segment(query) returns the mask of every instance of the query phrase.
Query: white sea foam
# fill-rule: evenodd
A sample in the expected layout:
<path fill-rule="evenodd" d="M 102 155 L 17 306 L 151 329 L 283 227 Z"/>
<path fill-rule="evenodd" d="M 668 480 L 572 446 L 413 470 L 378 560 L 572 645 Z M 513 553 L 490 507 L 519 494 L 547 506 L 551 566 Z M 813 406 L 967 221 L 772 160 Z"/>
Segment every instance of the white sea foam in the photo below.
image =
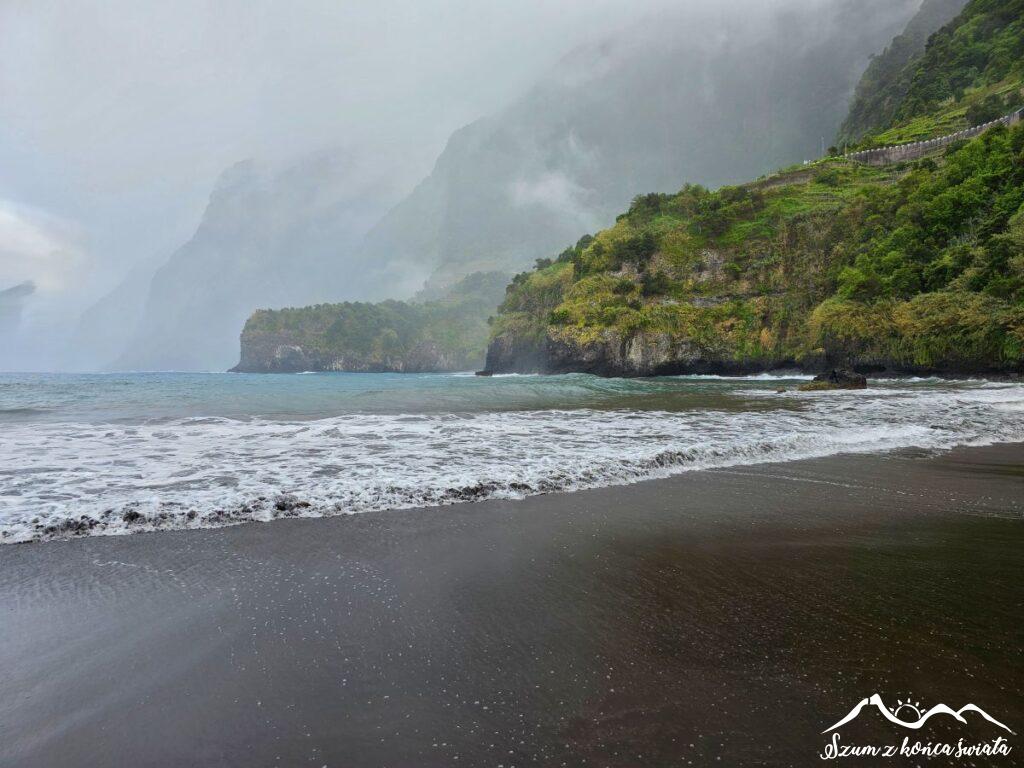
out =
<path fill-rule="evenodd" d="M 501 498 L 630 483 L 696 469 L 784 461 L 846 453 L 876 452 L 914 446 L 930 449 L 1024 440 L 1024 385 L 976 384 L 969 386 L 893 385 L 854 392 L 802 393 L 783 398 L 764 388 L 743 394 L 772 400 L 772 408 L 740 411 L 546 410 L 472 413 L 352 414 L 316 420 L 193 418 L 134 424 L 9 423 L 0 440 L 0 541 L 13 542 L 79 533 L 112 534 L 161 528 L 205 527 L 286 516 L 317 516 Z"/>
<path fill-rule="evenodd" d="M 815 376 L 796 372 L 770 372 L 757 374 L 733 376 L 712 374 L 693 374 L 674 376 L 669 378 L 697 380 L 742 381 L 780 381 L 803 380 L 812 380 Z"/>

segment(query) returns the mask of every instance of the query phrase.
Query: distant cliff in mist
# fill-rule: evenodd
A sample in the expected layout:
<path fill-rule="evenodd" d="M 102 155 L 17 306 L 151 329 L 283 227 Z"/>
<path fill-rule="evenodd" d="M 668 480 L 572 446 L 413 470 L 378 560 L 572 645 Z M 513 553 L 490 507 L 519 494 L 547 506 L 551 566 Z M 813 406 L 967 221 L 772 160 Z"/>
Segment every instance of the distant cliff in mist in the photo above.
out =
<path fill-rule="evenodd" d="M 833 3 L 794 3 L 773 9 L 753 8 L 741 18 L 730 10 L 694 8 L 651 18 L 600 43 L 584 46 L 566 56 L 544 80 L 508 108 L 455 132 L 429 177 L 371 231 L 364 246 L 371 262 L 399 256 L 433 268 L 432 284 L 442 285 L 474 269 L 520 269 L 587 232 L 609 225 L 635 194 L 677 189 L 684 180 L 713 186 L 753 177 L 790 163 L 819 156 L 823 138 L 830 141 L 846 112 L 849 98 L 865 65 L 903 26 L 918 4 L 912 0 L 843 0 Z"/>
<path fill-rule="evenodd" d="M 310 371 L 380 372 L 411 373 L 475 370 L 482 367 L 489 330 L 488 319 L 500 302 L 510 277 L 505 273 L 474 273 L 457 282 L 444 296 L 427 301 L 350 302 L 273 310 L 259 310 L 248 319 L 242 332 L 240 360 L 233 370 L 240 372 L 276 373 Z"/>
<path fill-rule="evenodd" d="M 385 296 L 381 281 L 373 282 L 371 271 L 355 269 L 341 257 L 357 248 L 361 238 L 393 198 L 361 162 L 346 153 L 317 153 L 277 173 L 269 173 L 253 161 L 240 163 L 221 174 L 194 236 L 169 257 L 143 287 L 137 321 L 113 364 L 119 369 L 225 369 L 237 360 L 238 335 L 247 317 L 257 308 L 323 302 L 354 295 Z M 136 295 L 128 284 L 91 311 L 102 322 Z M 408 272 L 395 275 L 390 287 L 399 292 L 415 290 L 424 278 Z"/>
<path fill-rule="evenodd" d="M 473 271 L 518 271 L 587 231 L 605 227 L 640 192 L 674 190 L 684 179 L 713 186 L 756 176 L 788 163 L 814 157 L 839 126 L 854 87 L 871 54 L 883 48 L 914 13 L 916 0 L 840 0 L 830 3 L 795 0 L 780 9 L 751 8 L 744 15 L 710 4 L 644 19 L 601 42 L 578 47 L 523 96 L 503 109 L 455 132 L 429 175 L 399 203 L 366 180 L 374 175 L 352 157 L 323 155 L 269 177 L 251 163 L 226 171 L 195 234 L 151 278 L 135 324 L 126 302 L 123 324 L 132 326 L 115 368 L 223 369 L 236 362 L 238 331 L 255 309 L 343 301 L 409 297 L 426 283 L 428 296 L 442 296 L 447 286 Z M 91 315 L 107 323 L 119 313 L 97 307 Z"/>

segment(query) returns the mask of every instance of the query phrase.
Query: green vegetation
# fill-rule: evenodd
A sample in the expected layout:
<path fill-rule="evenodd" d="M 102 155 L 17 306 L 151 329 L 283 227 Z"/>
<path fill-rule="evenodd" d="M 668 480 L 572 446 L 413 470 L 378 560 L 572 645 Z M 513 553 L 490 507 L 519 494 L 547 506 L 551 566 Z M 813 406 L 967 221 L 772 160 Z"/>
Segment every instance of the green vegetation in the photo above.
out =
<path fill-rule="evenodd" d="M 965 0 L 926 0 L 901 35 L 897 36 L 884 52 L 872 58 L 858 85 L 847 117 L 840 129 L 837 140 L 839 146 L 855 142 L 874 129 L 891 125 L 902 102 L 910 88 L 930 35 L 955 17 L 964 8 Z"/>
<path fill-rule="evenodd" d="M 925 51 L 901 64 L 896 56 L 890 69 L 882 68 L 877 58 L 866 73 L 858 94 L 869 91 L 873 94 L 869 102 L 855 100 L 851 115 L 841 132 L 840 141 L 859 138 L 858 148 L 883 146 L 931 138 L 990 121 L 1024 105 L 1024 0 L 972 0 L 952 23 L 942 28 L 929 39 Z"/>
<path fill-rule="evenodd" d="M 706 358 L 741 366 L 824 359 L 916 369 L 1014 367 L 1024 362 L 1024 124 L 1011 130 L 999 126 L 973 141 L 951 148 L 945 157 L 894 169 L 876 169 L 836 159 L 749 185 L 712 191 L 690 185 L 677 194 L 640 196 L 615 225 L 514 279 L 492 329 L 494 335 L 546 336 L 579 345 L 644 333 L 688 340 Z"/>
<path fill-rule="evenodd" d="M 278 348 L 301 347 L 302 357 L 291 367 L 348 370 L 449 370 L 475 368 L 482 363 L 488 335 L 487 319 L 501 300 L 508 277 L 502 273 L 473 273 L 452 287 L 443 299 L 422 303 L 387 301 L 377 303 L 351 302 L 274 310 L 259 310 L 248 319 L 242 334 L 243 362 L 241 368 L 266 370 L 279 368 L 273 359 Z"/>
<path fill-rule="evenodd" d="M 499 349 L 522 349 L 522 342 L 573 350 L 568 359 L 595 359 L 595 348 L 609 349 L 610 370 L 639 370 L 620 362 L 634 340 L 642 340 L 655 359 L 653 370 L 710 362 L 728 370 L 790 363 L 878 366 L 899 370 L 1018 370 L 1024 367 L 1024 126 L 997 126 L 972 141 L 950 145 L 940 156 L 882 169 L 832 157 L 745 185 L 712 191 L 687 185 L 677 195 L 640 195 L 614 225 L 514 279 L 491 330 Z M 856 120 L 887 119 L 865 143 L 889 143 L 902 136 L 926 136 L 972 120 L 984 122 L 1004 113 L 1024 82 L 1024 0 L 971 0 L 956 19 L 931 37 L 923 55 L 892 55 L 888 74 L 877 59 L 872 77 L 889 90 L 876 100 L 855 102 Z"/>

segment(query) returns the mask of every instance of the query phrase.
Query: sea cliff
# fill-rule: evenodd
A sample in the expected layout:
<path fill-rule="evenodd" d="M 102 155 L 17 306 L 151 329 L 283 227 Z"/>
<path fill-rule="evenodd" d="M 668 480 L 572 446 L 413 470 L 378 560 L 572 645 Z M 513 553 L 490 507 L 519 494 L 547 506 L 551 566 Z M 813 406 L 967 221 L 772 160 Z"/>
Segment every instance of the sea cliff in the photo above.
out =
<path fill-rule="evenodd" d="M 232 370 L 236 372 L 276 373 L 311 371 L 382 372 L 416 373 L 477 369 L 483 361 L 488 332 L 487 317 L 494 312 L 508 277 L 500 273 L 474 273 L 450 287 L 444 295 L 432 301 L 388 301 L 377 303 L 350 302 L 255 312 L 246 323 L 240 338 L 240 362 Z"/>
<path fill-rule="evenodd" d="M 898 374 L 1015 374 L 1024 371 L 1024 127 L 1015 118 L 1024 100 L 1024 61 L 1012 51 L 1024 50 L 1024 1 L 972 2 L 899 72 L 898 102 L 885 123 L 862 125 L 865 136 L 852 152 L 909 141 L 914 152 L 871 155 L 871 164 L 833 148 L 827 157 L 755 181 L 714 191 L 690 184 L 677 193 L 639 195 L 613 225 L 515 277 L 492 324 L 485 372 L 583 372 L 619 376 L 695 373 L 749 373 L 787 366 L 819 371 L 829 366 Z"/>

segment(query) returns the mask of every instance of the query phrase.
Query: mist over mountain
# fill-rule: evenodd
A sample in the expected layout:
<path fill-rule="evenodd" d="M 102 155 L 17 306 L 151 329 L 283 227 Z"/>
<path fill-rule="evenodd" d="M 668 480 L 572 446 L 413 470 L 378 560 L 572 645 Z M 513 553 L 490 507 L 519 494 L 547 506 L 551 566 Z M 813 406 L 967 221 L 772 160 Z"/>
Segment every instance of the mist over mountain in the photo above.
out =
<path fill-rule="evenodd" d="M 728 4 L 714 10 L 693 8 L 648 19 L 599 44 L 584 46 L 567 55 L 547 78 L 506 109 L 454 133 L 431 174 L 369 234 L 365 252 L 370 263 L 400 256 L 434 268 L 432 283 L 441 286 L 480 268 L 515 270 L 556 252 L 585 233 L 610 224 L 632 197 L 641 192 L 674 191 L 686 182 L 715 186 L 752 177 L 821 154 L 823 139 L 829 143 L 845 113 L 852 91 L 871 56 L 885 46 L 918 7 L 914 0 L 850 0 L 743 9 Z"/>
<path fill-rule="evenodd" d="M 395 197 L 368 162 L 344 151 L 319 152 L 277 173 L 269 173 L 253 161 L 242 162 L 225 171 L 217 183 L 195 235 L 153 274 L 139 311 L 138 327 L 113 365 L 123 369 L 222 369 L 237 356 L 238 335 L 247 316 L 257 307 L 272 308 L 332 300 L 347 295 L 381 296 L 379 288 L 369 285 L 362 271 L 347 269 L 338 256 L 354 250 L 362 236 Z M 112 307 L 120 308 L 132 290 L 124 286 L 91 310 L 97 322 L 104 325 Z M 414 289 L 423 278 L 410 275 L 408 291 Z M 395 290 L 402 291 L 401 276 L 396 276 Z"/>
<path fill-rule="evenodd" d="M 74 370 L 80 369 L 87 370 L 108 366 L 125 352 L 129 343 L 134 340 L 145 308 L 151 282 L 156 271 L 164 263 L 155 259 L 150 259 L 134 266 L 127 275 L 111 290 L 82 312 L 72 333 L 64 355 L 67 366 Z"/>
<path fill-rule="evenodd" d="M 15 331 L 20 323 L 25 302 L 35 291 L 35 285 L 30 280 L 0 290 L 0 339 L 6 338 Z"/>
<path fill-rule="evenodd" d="M 677 190 L 685 181 L 715 186 L 752 177 L 818 155 L 837 130 L 852 92 L 871 55 L 884 47 L 918 8 L 917 0 L 798 0 L 768 9 L 733 3 L 711 9 L 694 7 L 639 19 L 632 27 L 571 52 L 543 79 L 507 107 L 454 132 L 429 175 L 400 202 L 384 181 L 388 173 L 366 158 L 324 152 L 272 175 L 251 161 L 225 171 L 195 233 L 152 277 L 132 331 L 133 300 L 126 286 L 88 313 L 93 327 L 79 337 L 112 343 L 119 335 L 128 340 L 112 364 L 121 369 L 225 369 L 237 361 L 238 337 L 246 318 L 256 309 L 344 301 L 410 297 L 427 283 L 423 298 L 435 297 L 460 278 L 475 271 L 517 271 L 606 225 L 640 192 Z M 93 330 L 121 318 L 110 334 Z"/>

